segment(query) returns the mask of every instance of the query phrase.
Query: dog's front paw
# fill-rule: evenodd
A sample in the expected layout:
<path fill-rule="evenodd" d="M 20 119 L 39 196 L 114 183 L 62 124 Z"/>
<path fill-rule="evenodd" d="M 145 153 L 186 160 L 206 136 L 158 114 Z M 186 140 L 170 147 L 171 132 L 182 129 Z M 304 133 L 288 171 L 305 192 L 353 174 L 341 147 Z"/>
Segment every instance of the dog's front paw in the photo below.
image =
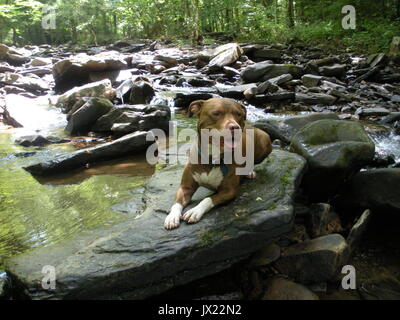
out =
<path fill-rule="evenodd" d="M 256 177 L 256 173 L 257 172 L 253 171 L 249 173 L 246 177 L 249 179 L 255 179 Z"/>
<path fill-rule="evenodd" d="M 164 228 L 168 230 L 174 229 L 178 227 L 179 227 L 180 223 L 181 214 L 183 206 L 178 203 L 177 203 L 173 205 L 170 212 L 166 218 L 164 224 Z"/>
<path fill-rule="evenodd" d="M 204 214 L 204 212 L 202 208 L 198 205 L 197 206 L 187 211 L 182 217 L 182 219 L 188 223 L 195 223 L 199 221 L 202 217 Z"/>
<path fill-rule="evenodd" d="M 172 214 L 170 213 L 166 218 L 164 224 L 164 228 L 168 230 L 171 230 L 176 228 L 179 227 L 180 223 L 180 215 Z"/>

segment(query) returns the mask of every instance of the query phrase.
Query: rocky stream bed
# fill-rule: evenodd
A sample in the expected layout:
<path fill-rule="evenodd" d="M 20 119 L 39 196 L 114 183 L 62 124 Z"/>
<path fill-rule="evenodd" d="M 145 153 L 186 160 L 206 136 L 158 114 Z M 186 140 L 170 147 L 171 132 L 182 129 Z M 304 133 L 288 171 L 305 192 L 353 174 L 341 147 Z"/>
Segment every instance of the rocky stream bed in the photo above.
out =
<path fill-rule="evenodd" d="M 194 48 L 159 42 L 134 43 L 121 41 L 107 46 L 29 46 L 17 48 L 0 45 L 0 299 L 157 299 L 161 298 L 232 299 L 400 299 L 400 239 L 396 228 L 400 210 L 400 50 L 395 40 L 390 52 L 371 55 L 326 52 L 321 48 L 264 44 L 232 43 Z M 163 221 L 173 201 L 183 166 L 166 163 L 169 154 L 185 159 L 184 151 L 177 154 L 174 145 L 185 146 L 188 142 L 171 139 L 181 130 L 195 127 L 195 120 L 186 117 L 186 109 L 193 100 L 226 97 L 238 100 L 246 106 L 248 122 L 270 134 L 274 147 L 272 154 L 257 167 L 258 177 L 241 185 L 240 195 L 231 203 L 214 209 L 199 223 L 168 231 L 163 228 Z M 177 130 L 159 150 L 159 165 L 146 163 L 145 153 L 154 129 L 168 130 L 170 121 L 177 123 Z M 357 272 L 357 289 L 344 290 L 341 286 L 343 265 L 353 265 Z M 42 268 L 49 265 L 56 268 L 56 289 L 42 289 Z M 207 190 L 202 188 L 197 194 L 200 198 Z"/>

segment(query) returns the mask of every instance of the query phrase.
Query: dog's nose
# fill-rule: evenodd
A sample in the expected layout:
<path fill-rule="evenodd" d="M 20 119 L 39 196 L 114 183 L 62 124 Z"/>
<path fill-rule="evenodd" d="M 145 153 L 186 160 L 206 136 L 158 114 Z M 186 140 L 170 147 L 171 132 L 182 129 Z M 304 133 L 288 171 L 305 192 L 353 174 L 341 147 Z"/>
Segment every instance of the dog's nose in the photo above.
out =
<path fill-rule="evenodd" d="M 236 129 L 240 129 L 240 126 L 236 123 L 232 123 L 228 124 L 228 129 L 232 131 Z"/>

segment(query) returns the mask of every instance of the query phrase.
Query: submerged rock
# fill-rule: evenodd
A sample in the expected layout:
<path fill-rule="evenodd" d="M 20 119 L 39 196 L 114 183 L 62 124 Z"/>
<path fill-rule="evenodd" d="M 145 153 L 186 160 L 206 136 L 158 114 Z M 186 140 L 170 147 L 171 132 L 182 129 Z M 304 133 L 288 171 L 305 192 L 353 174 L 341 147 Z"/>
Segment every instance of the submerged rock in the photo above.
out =
<path fill-rule="evenodd" d="M 147 148 L 153 142 L 145 140 L 148 132 L 136 132 L 124 136 L 114 141 L 106 143 L 100 145 L 61 155 L 52 160 L 31 165 L 23 168 L 32 174 L 41 176 L 55 174 L 64 172 L 67 170 L 77 168 L 84 168 L 86 165 L 103 160 L 116 158 L 128 155 L 132 155 Z"/>
<path fill-rule="evenodd" d="M 174 195 L 179 185 L 183 169 L 179 166 L 170 167 L 155 174 L 147 183 L 145 195 L 146 210 L 134 220 L 83 234 L 57 244 L 35 249 L 6 261 L 6 269 L 13 275 L 14 279 L 28 289 L 30 297 L 34 299 L 100 299 L 104 298 L 141 299 L 220 271 L 243 259 L 291 229 L 294 221 L 293 198 L 304 168 L 305 162 L 301 157 L 284 151 L 274 150 L 269 157 L 256 168 L 258 178 L 251 181 L 247 180 L 240 187 L 239 195 L 228 204 L 214 208 L 198 223 L 193 225 L 183 224 L 177 229 L 170 231 L 164 229 L 163 224 L 165 217 L 174 201 Z M 44 290 L 41 285 L 43 276 L 42 269 L 43 265 L 53 265 L 56 271 L 56 290 Z M 194 198 L 195 203 L 204 196 L 204 189 L 199 189 Z"/>
<path fill-rule="evenodd" d="M 42 146 L 50 144 L 55 144 L 68 142 L 71 140 L 67 139 L 64 139 L 56 137 L 51 136 L 47 137 L 43 137 L 42 135 L 32 135 L 28 136 L 24 136 L 19 138 L 15 140 L 15 144 L 16 143 L 25 147 L 38 146 Z"/>

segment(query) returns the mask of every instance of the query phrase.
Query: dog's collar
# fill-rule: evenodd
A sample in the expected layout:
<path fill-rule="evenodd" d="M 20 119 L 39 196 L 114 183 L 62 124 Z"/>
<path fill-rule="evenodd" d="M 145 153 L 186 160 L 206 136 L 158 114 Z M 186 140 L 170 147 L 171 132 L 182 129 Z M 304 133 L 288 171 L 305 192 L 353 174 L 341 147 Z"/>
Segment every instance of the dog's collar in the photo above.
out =
<path fill-rule="evenodd" d="M 214 163 L 214 159 L 210 156 L 209 157 L 210 162 L 209 165 L 214 166 L 219 166 L 220 169 L 224 177 L 228 172 L 228 168 L 224 163 L 224 153 L 222 153 L 220 159 L 219 163 Z M 201 162 L 202 156 L 201 151 L 198 143 L 196 147 L 198 155 L 198 156 L 200 159 Z"/>

